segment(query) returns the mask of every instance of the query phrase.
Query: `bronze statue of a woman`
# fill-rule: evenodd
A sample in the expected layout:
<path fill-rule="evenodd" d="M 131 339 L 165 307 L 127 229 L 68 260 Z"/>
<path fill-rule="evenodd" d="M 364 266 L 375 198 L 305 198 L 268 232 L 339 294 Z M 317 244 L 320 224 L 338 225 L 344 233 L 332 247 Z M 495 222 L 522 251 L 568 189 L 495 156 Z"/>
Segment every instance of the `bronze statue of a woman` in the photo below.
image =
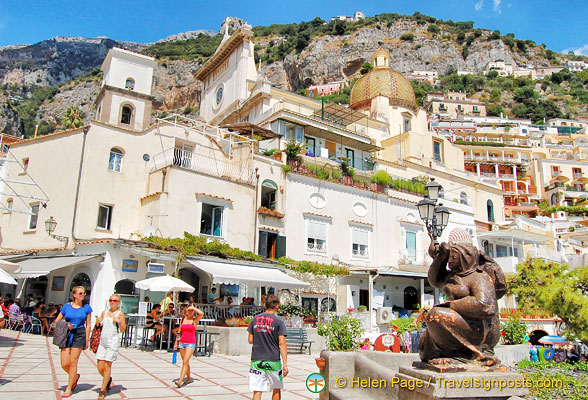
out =
<path fill-rule="evenodd" d="M 500 337 L 500 330 L 497 300 L 506 294 L 506 279 L 501 269 L 494 260 L 470 244 L 443 243 L 435 246 L 432 239 L 428 254 L 433 258 L 428 274 L 429 283 L 433 286 L 441 289 L 447 298 L 447 302 L 434 306 L 424 317 L 426 331 L 420 339 L 418 347 L 421 360 L 433 365 L 446 365 L 458 361 L 465 362 L 476 360 L 487 366 L 499 363 L 493 350 Z"/>

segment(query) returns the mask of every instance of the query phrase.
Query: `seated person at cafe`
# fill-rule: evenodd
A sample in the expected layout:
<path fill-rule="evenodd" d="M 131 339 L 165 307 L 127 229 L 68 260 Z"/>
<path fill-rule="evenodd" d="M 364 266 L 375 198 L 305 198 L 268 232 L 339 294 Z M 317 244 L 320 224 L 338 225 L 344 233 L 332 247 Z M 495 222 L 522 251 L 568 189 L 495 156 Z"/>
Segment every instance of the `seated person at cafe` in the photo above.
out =
<path fill-rule="evenodd" d="M 216 298 L 216 305 L 225 305 L 225 297 L 221 295 L 217 300 Z"/>
<path fill-rule="evenodd" d="M 176 316 L 176 312 L 174 303 L 170 303 L 167 308 L 164 312 L 164 316 Z"/>
<path fill-rule="evenodd" d="M 236 311 L 236 308 L 234 304 L 233 306 L 233 301 L 232 297 L 228 297 L 227 300 L 227 309 L 228 313 L 230 316 L 234 316 Z"/>
<path fill-rule="evenodd" d="M 44 333 L 49 331 L 49 325 L 48 321 L 47 316 L 45 313 L 45 304 L 43 301 L 39 301 L 33 308 L 33 311 L 32 316 L 37 318 L 41 321 L 42 325 L 41 334 L 45 334 Z"/>
<path fill-rule="evenodd" d="M 241 301 L 240 306 L 243 306 L 248 305 L 248 299 L 247 297 L 243 297 L 242 299 L 242 303 Z"/>
<path fill-rule="evenodd" d="M 211 291 L 211 292 L 208 296 L 208 303 L 210 304 L 214 304 L 216 301 L 216 297 L 215 299 L 216 293 L 216 288 L 212 288 Z"/>
<path fill-rule="evenodd" d="M 161 308 L 163 311 L 167 310 L 170 303 L 173 303 L 173 291 L 172 293 L 171 291 L 167 293 L 165 298 L 160 302 Z"/>
<path fill-rule="evenodd" d="M 163 314 L 161 311 L 161 304 L 155 304 L 150 312 L 146 315 L 146 323 L 145 328 L 151 328 L 155 329 L 155 333 L 149 339 L 152 341 L 154 341 L 155 336 L 161 335 L 163 332 L 164 336 L 167 331 L 167 325 L 162 325 L 161 320 Z"/>

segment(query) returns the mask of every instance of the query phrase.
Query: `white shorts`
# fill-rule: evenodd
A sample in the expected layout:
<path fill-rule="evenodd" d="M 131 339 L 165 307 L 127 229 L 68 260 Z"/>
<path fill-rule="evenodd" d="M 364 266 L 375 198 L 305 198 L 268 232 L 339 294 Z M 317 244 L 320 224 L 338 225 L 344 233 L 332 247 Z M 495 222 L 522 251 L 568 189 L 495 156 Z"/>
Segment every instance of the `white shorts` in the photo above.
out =
<path fill-rule="evenodd" d="M 251 361 L 249 375 L 249 385 L 250 391 L 257 392 L 264 392 L 276 389 L 283 389 L 283 375 L 281 361 Z"/>

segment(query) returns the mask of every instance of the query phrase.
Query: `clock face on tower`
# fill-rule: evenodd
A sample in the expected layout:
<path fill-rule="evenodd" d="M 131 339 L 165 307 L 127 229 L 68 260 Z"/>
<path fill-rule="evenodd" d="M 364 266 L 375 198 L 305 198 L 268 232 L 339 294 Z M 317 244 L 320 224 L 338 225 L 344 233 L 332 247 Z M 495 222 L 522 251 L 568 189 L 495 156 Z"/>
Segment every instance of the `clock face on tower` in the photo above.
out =
<path fill-rule="evenodd" d="M 221 103 L 223 95 L 223 87 L 221 86 L 217 89 L 216 94 L 216 105 L 219 105 Z"/>

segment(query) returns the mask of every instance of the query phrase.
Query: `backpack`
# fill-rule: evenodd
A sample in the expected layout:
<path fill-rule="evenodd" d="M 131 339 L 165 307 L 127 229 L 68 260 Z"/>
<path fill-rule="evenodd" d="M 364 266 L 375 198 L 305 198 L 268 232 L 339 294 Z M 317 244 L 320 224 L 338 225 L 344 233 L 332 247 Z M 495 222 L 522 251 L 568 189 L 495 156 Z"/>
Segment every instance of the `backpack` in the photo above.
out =
<path fill-rule="evenodd" d="M 68 326 L 68 322 L 62 318 L 55 326 L 53 340 L 53 344 L 60 348 L 64 348 L 66 347 L 69 331 Z"/>

